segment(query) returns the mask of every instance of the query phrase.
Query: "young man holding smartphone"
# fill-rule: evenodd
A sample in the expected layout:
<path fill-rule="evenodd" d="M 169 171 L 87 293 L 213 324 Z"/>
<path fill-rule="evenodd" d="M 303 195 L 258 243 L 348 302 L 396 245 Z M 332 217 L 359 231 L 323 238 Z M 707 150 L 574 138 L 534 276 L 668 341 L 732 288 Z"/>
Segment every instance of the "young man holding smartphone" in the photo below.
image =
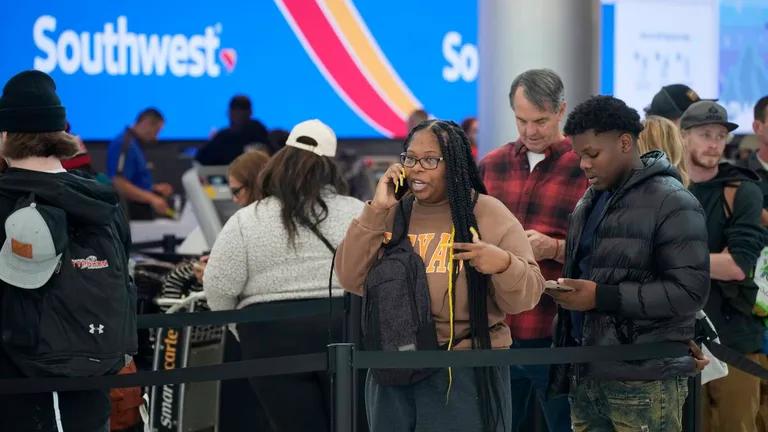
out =
<path fill-rule="evenodd" d="M 709 287 L 709 259 L 704 212 L 695 197 L 680 183 L 678 174 L 662 152 L 650 152 L 641 157 L 637 148 L 637 137 L 643 127 L 637 112 L 617 98 L 597 95 L 580 105 L 569 116 L 564 131 L 570 136 L 590 186 L 572 214 L 566 245 L 565 278 L 557 281 L 575 290 L 571 292 L 547 291 L 560 306 L 555 340 L 556 346 L 612 346 L 677 341 L 687 344 L 694 336 L 695 313 L 705 305 Z M 599 430 L 680 431 L 682 427 L 682 407 L 687 395 L 687 378 L 697 373 L 699 365 L 694 355 L 633 362 L 606 362 L 553 367 L 553 392 L 570 391 L 573 431 Z"/>

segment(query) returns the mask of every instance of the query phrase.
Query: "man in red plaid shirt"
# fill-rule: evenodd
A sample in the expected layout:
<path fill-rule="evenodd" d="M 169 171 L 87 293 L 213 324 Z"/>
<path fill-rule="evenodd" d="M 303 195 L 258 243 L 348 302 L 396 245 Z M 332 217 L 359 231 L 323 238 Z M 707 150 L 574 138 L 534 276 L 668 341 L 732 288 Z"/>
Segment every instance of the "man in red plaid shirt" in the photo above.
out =
<path fill-rule="evenodd" d="M 518 141 L 506 144 L 487 155 L 480 164 L 480 171 L 489 194 L 502 201 L 517 217 L 525 229 L 542 273 L 547 280 L 555 280 L 561 276 L 569 216 L 587 188 L 587 181 L 579 165 L 579 157 L 572 151 L 570 140 L 564 136 L 560 128 L 560 123 L 565 113 L 564 88 L 561 78 L 551 70 L 537 69 L 524 72 L 513 81 L 510 92 L 510 102 L 515 115 L 519 137 Z M 534 366 L 515 366 L 511 367 L 513 400 L 512 430 L 517 432 L 529 412 L 527 404 L 533 390 L 541 404 L 550 432 L 571 432 L 570 413 L 567 399 L 563 397 L 545 401 L 549 369 L 548 365 Z M 549 296 L 542 296 L 539 306 L 530 311 L 508 317 L 507 321 L 512 332 L 513 348 L 534 348 L 551 346 L 552 324 L 557 307 Z"/>

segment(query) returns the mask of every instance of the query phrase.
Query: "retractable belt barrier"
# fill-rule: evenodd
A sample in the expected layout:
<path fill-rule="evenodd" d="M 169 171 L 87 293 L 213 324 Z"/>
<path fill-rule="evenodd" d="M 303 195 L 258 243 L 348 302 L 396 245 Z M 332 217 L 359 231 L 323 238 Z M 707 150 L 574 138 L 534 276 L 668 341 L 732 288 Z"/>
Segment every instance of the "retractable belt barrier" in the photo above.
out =
<path fill-rule="evenodd" d="M 318 308 L 317 302 L 309 302 L 294 301 L 290 302 L 280 302 L 259 304 L 258 306 L 236 310 L 165 314 L 165 313 L 138 315 L 137 320 L 137 328 L 141 329 L 156 328 L 180 328 L 190 326 L 223 325 L 233 323 L 260 322 L 278 321 L 288 319 L 312 316 L 325 315 L 329 313 L 328 309 Z M 334 311 L 339 312 L 344 310 L 345 302 L 343 298 L 336 298 L 331 301 Z"/>
<path fill-rule="evenodd" d="M 20 378 L 0 380 L 0 394 L 14 394 L 84 390 L 100 388 L 113 388 L 146 386 L 235 379 L 239 378 L 322 371 L 327 370 L 327 352 L 224 363 L 218 365 L 182 368 L 173 370 L 140 372 L 133 374 L 69 378 L 56 377 L 50 378 Z"/>
<path fill-rule="evenodd" d="M 572 347 L 558 348 L 539 348 L 504 350 L 429 351 L 394 352 L 356 351 L 354 355 L 354 367 L 361 369 L 373 368 L 380 369 L 471 367 L 522 365 L 562 364 L 619 361 L 631 361 L 684 356 L 689 355 L 687 344 L 673 342 L 621 346 L 620 350 L 615 346 Z"/>
<path fill-rule="evenodd" d="M 513 364 L 556 364 L 610 361 L 627 361 L 682 356 L 687 355 L 687 345 L 679 343 L 657 343 L 626 346 L 619 350 L 614 347 L 541 348 L 506 350 L 438 351 L 394 352 L 356 351 L 351 366 L 358 369 L 375 368 L 435 368 L 501 366 Z M 152 386 L 190 382 L 225 380 L 250 377 L 323 371 L 328 369 L 328 352 L 307 354 L 223 363 L 219 365 L 183 368 L 174 370 L 139 372 L 134 374 L 70 378 L 55 377 L 49 378 L 17 378 L 0 380 L 0 394 L 13 394 L 143 386 Z"/>
<path fill-rule="evenodd" d="M 324 371 L 335 373 L 340 368 L 360 369 L 477 367 L 515 365 L 588 363 L 589 362 L 630 361 L 689 356 L 688 345 L 676 342 L 664 342 L 637 345 L 521 349 L 505 350 L 429 351 L 395 352 L 357 351 L 349 358 L 349 364 L 340 365 L 329 359 L 329 352 L 324 352 L 232 362 L 209 366 L 181 368 L 173 370 L 139 372 L 135 374 L 69 378 L 65 377 L 17 378 L 0 380 L 0 394 L 14 394 L 159 385 L 235 379 L 239 378 Z M 327 314 L 328 310 L 319 309 L 316 303 L 305 305 L 300 302 L 262 304 L 257 307 L 230 311 L 139 315 L 138 328 L 175 328 L 206 325 L 221 325 L 232 323 L 275 321 L 292 318 Z M 343 299 L 333 299 L 334 310 L 343 311 Z M 331 344 L 329 349 L 342 345 L 352 344 Z M 746 371 L 757 375 L 758 370 Z"/>

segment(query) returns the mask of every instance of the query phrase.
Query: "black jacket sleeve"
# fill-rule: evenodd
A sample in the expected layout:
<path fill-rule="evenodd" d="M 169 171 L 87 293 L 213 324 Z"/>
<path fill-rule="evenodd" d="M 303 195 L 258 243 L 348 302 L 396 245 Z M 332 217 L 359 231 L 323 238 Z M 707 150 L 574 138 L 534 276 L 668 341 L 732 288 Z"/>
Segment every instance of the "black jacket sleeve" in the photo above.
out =
<path fill-rule="evenodd" d="M 656 271 L 656 278 L 642 283 L 634 281 L 623 282 L 618 285 L 598 285 L 596 300 L 598 310 L 633 319 L 663 319 L 694 313 L 703 308 L 707 300 L 710 285 L 709 270 L 709 254 L 707 242 L 707 231 L 704 213 L 696 198 L 686 190 L 681 189 L 669 193 L 660 206 L 652 244 Z"/>
<path fill-rule="evenodd" d="M 766 241 L 766 233 L 760 221 L 763 204 L 762 192 L 757 184 L 750 182 L 742 182 L 735 195 L 731 217 L 726 224 L 724 232 L 728 250 L 737 264 L 748 278 L 752 274 L 757 260 Z"/>

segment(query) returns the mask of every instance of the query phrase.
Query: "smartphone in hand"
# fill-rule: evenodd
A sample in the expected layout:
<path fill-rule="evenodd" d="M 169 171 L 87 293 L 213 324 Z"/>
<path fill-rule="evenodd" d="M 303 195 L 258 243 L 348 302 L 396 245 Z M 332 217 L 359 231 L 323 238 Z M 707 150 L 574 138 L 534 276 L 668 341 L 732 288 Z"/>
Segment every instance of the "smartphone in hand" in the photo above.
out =
<path fill-rule="evenodd" d="M 409 191 L 409 184 L 407 179 L 404 179 L 403 184 L 403 185 L 398 187 L 396 192 L 395 193 L 395 197 L 398 201 L 402 199 L 405 194 Z"/>
<path fill-rule="evenodd" d="M 575 291 L 575 288 L 568 286 L 559 284 L 557 281 L 553 281 L 545 281 L 545 293 L 549 291 L 550 292 L 571 292 Z"/>

